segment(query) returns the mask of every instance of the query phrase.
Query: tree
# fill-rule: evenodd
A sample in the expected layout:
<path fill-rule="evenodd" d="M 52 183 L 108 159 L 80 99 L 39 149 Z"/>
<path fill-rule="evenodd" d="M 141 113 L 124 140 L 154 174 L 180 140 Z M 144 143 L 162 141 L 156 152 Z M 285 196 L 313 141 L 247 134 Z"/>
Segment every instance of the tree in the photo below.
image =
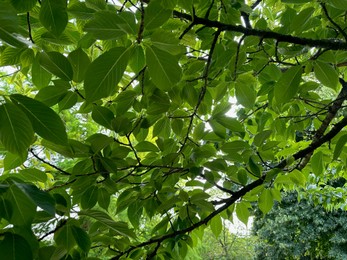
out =
<path fill-rule="evenodd" d="M 258 235 L 257 246 L 256 244 L 257 259 L 345 259 L 347 255 L 345 238 L 347 217 L 346 211 L 341 210 L 335 211 L 328 211 L 320 205 L 313 205 L 313 203 L 305 199 L 298 201 L 297 194 L 292 192 L 285 195 L 280 203 L 276 203 L 272 210 L 264 217 L 258 215 L 254 223 L 254 232 Z"/>
<path fill-rule="evenodd" d="M 1 243 L 0 250 L 6 259 L 84 258 L 91 256 L 119 259 L 156 258 L 160 259 L 183 258 L 196 243 L 207 225 L 216 235 L 222 231 L 222 219 L 231 219 L 234 211 L 240 220 L 247 222 L 251 206 L 255 204 L 266 214 L 271 208 L 274 200 L 280 200 L 280 191 L 328 181 L 330 177 L 344 176 L 347 153 L 345 147 L 347 118 L 344 113 L 347 36 L 344 29 L 347 0 L 258 0 L 253 2 L 241 0 L 149 0 L 104 1 L 100 0 L 1 0 L 0 5 L 0 65 L 13 70 L 4 70 L 1 87 L 0 132 L 2 167 L 0 190 Z M 330 204 L 324 190 L 316 189 L 328 205 L 344 208 L 345 192 Z"/>

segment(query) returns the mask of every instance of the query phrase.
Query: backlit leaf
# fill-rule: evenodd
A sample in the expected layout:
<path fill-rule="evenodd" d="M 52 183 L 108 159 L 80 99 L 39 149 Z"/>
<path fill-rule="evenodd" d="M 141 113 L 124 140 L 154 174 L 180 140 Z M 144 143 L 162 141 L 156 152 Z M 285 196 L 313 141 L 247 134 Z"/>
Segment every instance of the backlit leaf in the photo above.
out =
<path fill-rule="evenodd" d="M 67 4 L 66 0 L 42 0 L 41 8 L 39 17 L 42 24 L 45 28 L 56 36 L 59 36 L 64 30 L 68 22 L 68 17 L 66 9 L 66 4 Z"/>
<path fill-rule="evenodd" d="M 164 91 L 170 91 L 174 85 L 180 81 L 182 74 L 182 72 L 176 57 L 166 52 L 156 48 L 157 47 L 152 47 L 148 46 L 146 49 L 146 59 L 150 76 L 153 81 L 158 88 Z"/>
<path fill-rule="evenodd" d="M 92 102 L 104 97 L 106 97 L 114 93 L 118 88 L 117 84 L 119 83 L 127 65 L 130 53 L 131 50 L 120 47 L 116 47 L 100 55 L 97 59 L 92 62 L 87 70 L 85 79 L 84 84 L 86 95 L 85 97 L 88 102 Z"/>
<path fill-rule="evenodd" d="M 23 156 L 27 153 L 25 152 L 32 142 L 34 137 L 34 133 L 31 122 L 23 111 L 11 103 L 7 103 L 0 106 L 0 141 L 9 152 Z"/>
<path fill-rule="evenodd" d="M 294 97 L 298 90 L 299 85 L 300 83 L 302 72 L 302 67 L 300 66 L 295 66 L 290 68 L 285 72 L 284 72 L 278 81 L 275 86 L 274 92 L 275 98 L 278 104 L 282 106 L 284 104 Z"/>
<path fill-rule="evenodd" d="M 12 100 L 18 103 L 19 107 L 23 110 L 30 120 L 36 133 L 49 141 L 59 144 L 67 144 L 67 136 L 64 124 L 61 119 L 53 110 L 42 103 L 36 100 L 17 94 L 14 95 L 10 95 Z"/>

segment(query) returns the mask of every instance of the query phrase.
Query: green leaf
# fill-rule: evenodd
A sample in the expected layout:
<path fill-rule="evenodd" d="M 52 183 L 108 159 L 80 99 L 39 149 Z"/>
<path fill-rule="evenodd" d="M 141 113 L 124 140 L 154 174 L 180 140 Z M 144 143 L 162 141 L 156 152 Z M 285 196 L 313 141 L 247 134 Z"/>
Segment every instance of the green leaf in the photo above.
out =
<path fill-rule="evenodd" d="M 17 14 L 15 9 L 6 1 L 2 1 L 0 4 L 0 39 L 5 42 L 11 46 L 20 48 L 25 47 L 26 44 L 22 37 L 18 37 L 19 31 L 19 26 Z"/>
<path fill-rule="evenodd" d="M 176 36 L 172 33 L 164 30 L 158 29 L 159 30 L 155 30 L 151 36 L 151 39 L 152 45 L 159 49 L 167 52 L 173 55 L 178 55 L 185 51 L 184 50 L 183 46 L 179 46 L 179 41 Z"/>
<path fill-rule="evenodd" d="M 15 95 L 11 95 L 11 99 L 19 104 L 20 108 L 26 113 L 32 123 L 34 129 L 37 134 L 51 142 L 63 145 L 67 143 L 67 136 L 65 126 L 61 119 L 53 110 L 42 103 L 36 100 L 17 94 L 13 94 Z"/>
<path fill-rule="evenodd" d="M 112 120 L 114 119 L 114 115 L 112 111 L 109 109 L 105 107 L 95 105 L 94 107 L 93 105 L 92 116 L 93 120 L 97 123 L 109 129 L 112 129 Z"/>
<path fill-rule="evenodd" d="M 302 187 L 306 184 L 306 178 L 304 174 L 300 171 L 296 169 L 295 169 L 290 173 L 288 174 L 290 175 L 288 175 L 291 181 L 296 184 Z"/>
<path fill-rule="evenodd" d="M 274 95 L 278 105 L 283 105 L 287 102 L 294 97 L 298 90 L 299 85 L 301 80 L 302 71 L 302 67 L 300 66 L 295 66 L 290 68 L 285 72 L 284 72 L 278 81 L 275 85 L 274 91 Z"/>
<path fill-rule="evenodd" d="M 33 182 L 45 182 L 47 181 L 47 177 L 46 173 L 34 168 L 29 168 L 21 170 L 20 170 L 18 174 L 19 178 L 23 179 L 24 181 Z"/>
<path fill-rule="evenodd" d="M 73 76 L 73 69 L 68 59 L 62 54 L 58 52 L 43 52 L 39 54 L 39 59 L 40 65 L 44 68 L 49 72 L 64 80 L 68 81 L 72 80 Z"/>
<path fill-rule="evenodd" d="M 251 171 L 255 176 L 260 177 L 261 175 L 261 171 L 258 165 L 258 164 L 255 163 L 252 157 L 250 157 L 249 160 L 249 166 Z"/>
<path fill-rule="evenodd" d="M 34 136 L 34 132 L 30 121 L 24 112 L 16 106 L 11 103 L 7 103 L 0 106 L 0 140 L 5 149 L 12 153 L 17 154 L 23 157 L 26 153 L 27 149 L 33 141 Z"/>
<path fill-rule="evenodd" d="M 110 195 L 108 191 L 104 188 L 99 188 L 98 193 L 98 198 L 97 198 L 99 206 L 106 210 L 108 209 L 110 202 Z"/>
<path fill-rule="evenodd" d="M 342 136 L 341 136 L 338 140 L 335 147 L 333 156 L 333 160 L 336 160 L 340 155 L 347 141 L 347 134 L 346 134 Z"/>
<path fill-rule="evenodd" d="M 338 75 L 337 71 L 333 68 L 333 66 L 327 63 L 319 62 L 321 61 L 316 61 L 314 64 L 314 72 L 317 79 L 324 85 L 335 90 L 337 89 L 338 83 Z"/>
<path fill-rule="evenodd" d="M 34 204 L 53 216 L 55 215 L 55 200 L 50 196 L 48 192 L 46 192 L 42 191 L 35 186 L 30 184 L 18 183 L 13 184 L 16 185 Z"/>
<path fill-rule="evenodd" d="M 51 80 L 52 74 L 50 73 L 41 66 L 39 62 L 39 55 L 40 57 L 39 53 L 34 60 L 31 71 L 32 76 L 32 80 L 35 86 L 39 89 L 40 89 L 47 86 Z"/>
<path fill-rule="evenodd" d="M 31 10 L 36 4 L 37 0 L 11 0 L 11 4 L 12 4 L 14 8 L 20 12 L 27 12 Z"/>
<path fill-rule="evenodd" d="M 12 184 L 8 189 L 6 198 L 10 201 L 13 209 L 13 215 L 12 213 L 11 223 L 15 225 L 20 225 L 24 226 L 26 225 L 30 225 L 32 221 L 34 218 L 36 210 L 36 206 L 30 198 L 16 185 Z"/>
<path fill-rule="evenodd" d="M 88 187 L 82 195 L 81 200 L 81 207 L 84 209 L 88 209 L 94 207 L 97 202 L 98 196 L 98 187 L 95 185 Z"/>
<path fill-rule="evenodd" d="M 68 251 L 74 247 L 76 243 L 73 232 L 72 231 L 72 227 L 73 225 L 68 222 L 67 224 L 62 224 L 63 226 L 58 229 L 54 234 L 54 239 L 57 245 L 63 247 Z"/>
<path fill-rule="evenodd" d="M 91 63 L 87 71 L 84 84 L 86 96 L 85 97 L 88 102 L 92 102 L 104 97 L 106 97 L 116 92 L 118 88 L 117 85 L 121 79 L 127 65 L 130 54 L 130 48 L 126 49 L 122 47 L 116 47 L 104 53 Z"/>
<path fill-rule="evenodd" d="M 170 100 L 168 95 L 162 91 L 156 89 L 154 93 L 149 97 L 148 101 L 149 105 L 147 109 L 147 113 L 150 115 L 157 115 L 168 111 L 170 107 Z"/>
<path fill-rule="evenodd" d="M 163 25 L 170 17 L 172 13 L 172 10 L 164 8 L 161 5 L 161 1 L 156 0 L 152 0 L 145 9 L 145 13 L 146 13 L 145 17 L 144 24 L 146 30 L 151 30 L 159 27 Z"/>
<path fill-rule="evenodd" d="M 68 91 L 66 95 L 64 96 L 62 100 L 60 100 L 58 104 L 59 108 L 59 111 L 65 110 L 70 108 L 74 106 L 77 103 L 78 99 L 78 94 L 75 92 Z"/>
<path fill-rule="evenodd" d="M 329 4 L 338 9 L 343 10 L 345 11 L 347 8 L 347 0 L 328 0 L 330 1 L 325 1 Z"/>
<path fill-rule="evenodd" d="M 212 232 L 215 236 L 217 238 L 218 238 L 223 228 L 223 225 L 221 217 L 218 215 L 213 218 L 212 219 L 210 223 L 210 227 Z"/>
<path fill-rule="evenodd" d="M 63 98 L 68 92 L 66 88 L 65 87 L 57 86 L 48 86 L 41 89 L 40 90 L 35 97 L 36 100 L 40 101 L 46 105 L 50 107 L 60 102 Z"/>
<path fill-rule="evenodd" d="M 238 140 L 236 141 L 234 141 L 226 143 L 221 147 L 221 150 L 226 153 L 230 153 L 241 152 L 245 150 L 250 148 L 249 144 L 244 141 Z"/>
<path fill-rule="evenodd" d="M 172 87 L 179 82 L 182 76 L 182 72 L 176 57 L 170 54 L 155 47 L 147 46 L 146 51 L 146 59 L 149 72 L 151 78 L 155 85 L 160 89 L 164 91 L 168 91 L 172 89 Z"/>
<path fill-rule="evenodd" d="M 127 212 L 128 217 L 131 223 L 134 227 L 135 228 L 139 228 L 140 224 L 140 220 L 142 215 L 143 210 L 142 203 L 140 200 L 136 200 L 130 204 L 129 205 Z"/>
<path fill-rule="evenodd" d="M 79 215 L 82 215 L 90 217 L 96 220 L 103 225 L 107 227 L 111 230 L 122 236 L 133 238 L 134 238 L 134 233 L 128 227 L 126 223 L 122 222 L 115 222 L 109 215 L 104 212 L 96 210 L 85 210 L 79 212 Z"/>
<path fill-rule="evenodd" d="M 87 69 L 91 62 L 89 56 L 80 48 L 79 48 L 69 53 L 68 58 L 73 69 L 73 80 L 76 82 L 81 82 L 84 80 Z"/>
<path fill-rule="evenodd" d="M 9 232 L 6 232 L 2 234 L 2 240 L 0 240 L 0 246 L 1 258 L 11 260 L 19 259 L 22 260 L 29 260 L 33 259 L 33 254 L 30 246 L 26 239 L 16 234 L 13 234 Z"/>
<path fill-rule="evenodd" d="M 116 39 L 125 35 L 128 34 L 136 35 L 136 28 L 134 16 L 126 12 L 119 13 L 107 11 L 101 11 L 96 13 L 95 14 L 94 19 L 88 22 L 84 27 L 84 31 L 92 33 L 97 39 L 107 40 L 112 39 Z"/>
<path fill-rule="evenodd" d="M 14 153 L 7 152 L 3 162 L 4 166 L 4 170 L 7 171 L 15 168 L 21 165 L 26 161 L 27 155 L 21 156 L 17 154 L 12 154 Z"/>
<path fill-rule="evenodd" d="M 136 151 L 141 152 L 157 152 L 160 150 L 157 147 L 157 146 L 150 142 L 146 141 L 143 141 L 139 143 L 135 146 Z"/>
<path fill-rule="evenodd" d="M 83 252 L 88 252 L 91 246 L 91 241 L 89 236 L 86 231 L 85 231 L 81 228 L 74 225 L 71 225 L 71 229 L 73 237 L 77 244 Z"/>
<path fill-rule="evenodd" d="M 273 200 L 272 194 L 270 190 L 268 189 L 264 189 L 260 195 L 258 201 L 260 210 L 264 213 L 262 214 L 267 214 L 271 209 L 272 208 L 274 203 Z"/>
<path fill-rule="evenodd" d="M 246 225 L 248 224 L 248 219 L 250 215 L 247 205 L 243 202 L 241 202 L 236 204 L 236 214 L 238 219 Z"/>
<path fill-rule="evenodd" d="M 315 174 L 318 176 L 322 174 L 324 170 L 324 160 L 323 156 L 324 156 L 322 152 L 320 151 L 314 154 L 311 159 L 311 166 L 314 173 Z"/>
<path fill-rule="evenodd" d="M 45 28 L 56 36 L 58 36 L 64 31 L 66 26 L 67 26 L 68 20 L 68 15 L 66 9 L 67 0 L 42 0 L 39 18 L 42 24 Z"/>
<path fill-rule="evenodd" d="M 239 76 L 238 75 L 235 86 L 235 94 L 238 102 L 242 105 L 247 108 L 253 108 L 255 103 L 256 97 L 256 91 L 255 89 L 257 84 L 254 77 L 250 74 L 243 74 Z"/>
<path fill-rule="evenodd" d="M 244 132 L 244 126 L 235 118 L 228 117 L 226 116 L 222 116 L 222 115 L 215 118 L 217 122 L 231 131 L 236 132 Z"/>

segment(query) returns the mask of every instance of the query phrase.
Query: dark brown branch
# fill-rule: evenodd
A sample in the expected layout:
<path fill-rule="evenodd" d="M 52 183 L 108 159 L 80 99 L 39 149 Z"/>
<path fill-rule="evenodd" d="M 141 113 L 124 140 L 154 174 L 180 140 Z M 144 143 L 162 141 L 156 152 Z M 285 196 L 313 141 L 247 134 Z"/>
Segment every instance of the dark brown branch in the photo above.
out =
<path fill-rule="evenodd" d="M 195 16 L 188 15 L 188 14 L 177 11 L 173 11 L 174 16 L 181 19 L 185 19 L 189 21 L 194 21 L 195 24 L 199 24 L 208 27 L 213 28 L 217 28 L 222 31 L 230 31 L 237 32 L 241 33 L 246 36 L 256 36 L 260 37 L 264 39 L 274 39 L 283 42 L 291 43 L 306 46 L 321 48 L 327 48 L 333 50 L 347 50 L 347 43 L 343 41 L 335 39 L 314 39 L 299 37 L 288 35 L 283 34 L 271 31 L 247 28 L 239 25 L 235 25 L 227 24 Z"/>
<path fill-rule="evenodd" d="M 333 24 L 338 31 L 338 32 L 342 34 L 346 41 L 347 41 L 347 35 L 345 31 L 333 20 L 332 19 L 329 14 L 327 9 L 325 3 L 320 3 L 321 6 L 323 10 L 325 15 L 329 21 Z"/>
<path fill-rule="evenodd" d="M 28 32 L 29 38 L 32 43 L 35 44 L 35 43 L 32 37 L 31 27 L 30 18 L 30 14 L 31 13 L 27 12 L 27 16 L 26 19 L 27 17 Z"/>
<path fill-rule="evenodd" d="M 144 29 L 144 22 L 145 10 L 143 4 L 143 0 L 140 0 L 140 10 L 141 16 L 139 28 L 137 39 L 137 43 L 140 44 L 142 40 L 142 36 Z"/>
<path fill-rule="evenodd" d="M 72 174 L 62 169 L 57 166 L 54 165 L 49 162 L 48 162 L 41 158 L 35 153 L 33 149 L 31 149 L 29 150 L 32 155 L 36 158 L 43 163 L 44 163 L 50 166 L 58 171 L 63 174 L 66 175 L 70 176 Z"/>

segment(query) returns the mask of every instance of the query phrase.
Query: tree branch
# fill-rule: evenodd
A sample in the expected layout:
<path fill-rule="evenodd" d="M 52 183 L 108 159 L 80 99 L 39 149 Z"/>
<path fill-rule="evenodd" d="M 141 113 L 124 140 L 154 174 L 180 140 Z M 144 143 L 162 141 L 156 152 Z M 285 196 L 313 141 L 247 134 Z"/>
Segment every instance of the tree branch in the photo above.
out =
<path fill-rule="evenodd" d="M 187 20 L 193 22 L 197 25 L 203 25 L 207 27 L 213 28 L 217 28 L 222 31 L 230 31 L 242 33 L 246 36 L 256 36 L 260 37 L 264 39 L 275 39 L 281 42 L 284 42 L 307 46 L 319 48 L 328 48 L 332 50 L 347 50 L 347 43 L 343 41 L 335 39 L 314 39 L 292 36 L 270 31 L 248 28 L 238 25 L 227 24 L 199 17 L 195 15 L 192 16 L 185 13 L 180 12 L 174 10 L 173 13 L 175 17 Z"/>

